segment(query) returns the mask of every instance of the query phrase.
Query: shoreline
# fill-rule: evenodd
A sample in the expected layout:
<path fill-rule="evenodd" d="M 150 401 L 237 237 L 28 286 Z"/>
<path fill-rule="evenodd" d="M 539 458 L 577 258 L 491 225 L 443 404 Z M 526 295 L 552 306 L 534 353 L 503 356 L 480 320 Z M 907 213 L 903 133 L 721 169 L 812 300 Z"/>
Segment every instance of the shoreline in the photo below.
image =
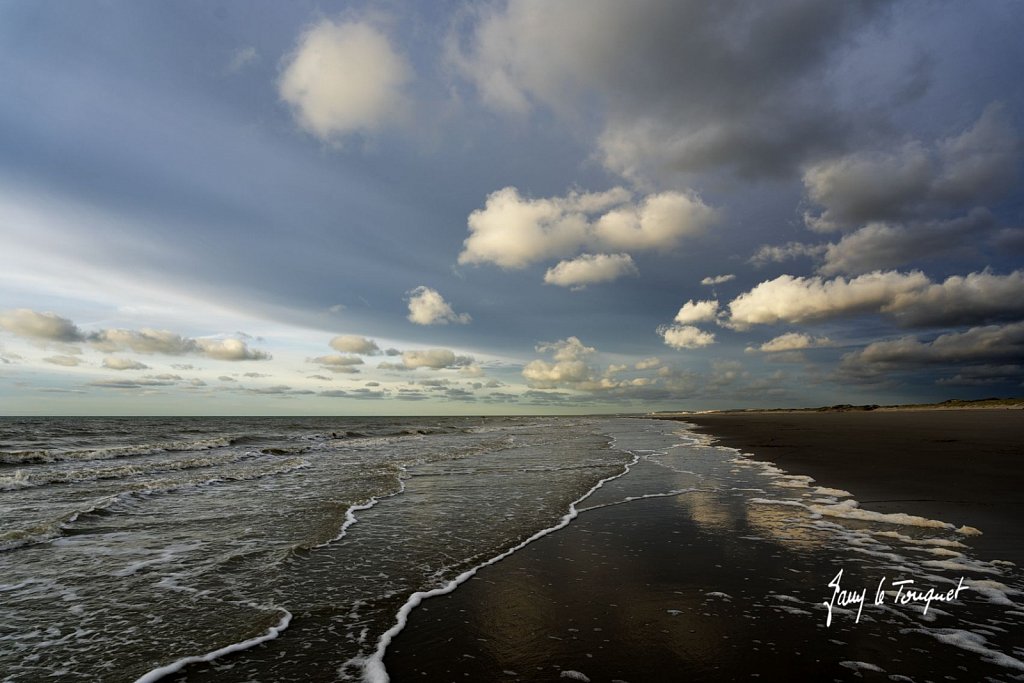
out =
<path fill-rule="evenodd" d="M 735 448 L 760 460 L 771 462 L 793 475 L 811 476 L 819 485 L 849 490 L 864 509 L 885 513 L 905 512 L 980 528 L 983 534 L 968 541 L 983 559 L 1007 560 L 1024 567 L 1024 500 L 1019 496 L 1024 487 L 1024 416 L 1014 408 L 978 408 L 958 409 L 899 409 L 863 411 L 722 412 L 664 418 L 694 424 L 697 431 L 715 438 L 715 444 Z"/>

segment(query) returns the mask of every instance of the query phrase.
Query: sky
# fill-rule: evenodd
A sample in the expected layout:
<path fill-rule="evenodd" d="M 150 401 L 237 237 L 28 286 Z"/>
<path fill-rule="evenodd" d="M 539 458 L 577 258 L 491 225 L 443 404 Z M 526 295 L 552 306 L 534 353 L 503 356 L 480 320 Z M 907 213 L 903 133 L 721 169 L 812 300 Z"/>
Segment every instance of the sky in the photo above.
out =
<path fill-rule="evenodd" d="M 1024 40 L 1024 5 L 1019 2 L 594 0 L 463 2 L 0 0 L 0 414 L 469 414 L 627 412 L 914 402 L 1024 395 Z"/>

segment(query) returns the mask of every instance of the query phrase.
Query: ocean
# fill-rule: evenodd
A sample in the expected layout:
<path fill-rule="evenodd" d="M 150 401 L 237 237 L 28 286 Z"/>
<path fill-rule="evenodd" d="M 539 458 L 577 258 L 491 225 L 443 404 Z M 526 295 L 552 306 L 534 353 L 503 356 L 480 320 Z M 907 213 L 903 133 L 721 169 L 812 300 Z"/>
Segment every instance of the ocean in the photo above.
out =
<path fill-rule="evenodd" d="M 581 515 L 662 499 L 675 500 L 675 513 L 696 525 L 711 543 L 786 549 L 807 560 L 787 567 L 801 588 L 758 597 L 757 609 L 777 612 L 831 633 L 850 628 L 855 606 L 822 604 L 833 597 L 833 568 L 848 566 L 846 587 L 858 576 L 893 576 L 894 569 L 947 588 L 965 573 L 978 606 L 937 604 L 921 619 L 907 607 L 864 608 L 868 619 L 915 631 L 984 661 L 1014 658 L 993 642 L 1021 619 L 1013 598 L 1023 586 L 1011 568 L 972 559 L 964 543 L 976 530 L 924 518 L 867 513 L 844 490 L 828 489 L 712 444 L 680 423 L 620 417 L 315 418 L 0 418 L 0 675 L 4 681 L 72 680 L 93 681 L 225 681 L 388 680 L 386 649 L 401 638 L 406 621 L 436 595 L 448 594 L 531 543 L 568 527 Z M 708 595 L 735 596 L 740 588 L 708 586 Z M 825 610 L 843 625 L 825 626 Z M 656 608 L 663 619 L 681 610 Z"/>

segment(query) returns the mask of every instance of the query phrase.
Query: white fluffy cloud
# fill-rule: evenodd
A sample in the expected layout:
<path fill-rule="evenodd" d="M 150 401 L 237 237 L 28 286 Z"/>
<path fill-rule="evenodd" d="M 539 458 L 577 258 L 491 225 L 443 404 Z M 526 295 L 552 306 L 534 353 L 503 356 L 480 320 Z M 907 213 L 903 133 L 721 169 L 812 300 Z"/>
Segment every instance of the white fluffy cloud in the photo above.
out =
<path fill-rule="evenodd" d="M 795 277 L 788 274 L 762 283 L 730 302 L 728 325 L 740 330 L 756 324 L 796 323 L 868 312 L 889 314 L 902 324 L 916 325 L 966 324 L 1024 315 L 1024 271 L 1015 271 L 1003 277 L 986 271 L 948 278 L 942 282 L 933 282 L 921 272 L 878 271 L 851 278 L 838 277 L 828 280 L 818 277 Z"/>
<path fill-rule="evenodd" d="M 718 312 L 719 304 L 718 300 L 708 300 L 700 301 L 688 300 L 679 310 L 674 319 L 676 323 L 686 325 L 698 322 L 704 322 L 714 320 Z"/>
<path fill-rule="evenodd" d="M 333 140 L 353 132 L 370 131 L 393 119 L 404 107 L 403 89 L 413 74 L 405 59 L 395 51 L 387 37 L 372 24 L 361 22 L 334 22 L 324 19 L 313 26 L 302 35 L 286 66 L 278 84 L 280 96 L 292 106 L 297 121 L 307 130 L 325 140 Z"/>
<path fill-rule="evenodd" d="M 104 358 L 102 364 L 104 368 L 116 370 L 135 370 L 148 369 L 148 366 L 138 361 L 129 358 L 121 357 L 109 356 Z"/>
<path fill-rule="evenodd" d="M 710 286 L 726 283 L 735 279 L 735 274 L 725 274 L 721 275 L 704 277 L 701 281 L 701 285 Z"/>
<path fill-rule="evenodd" d="M 403 352 L 401 358 L 404 369 L 414 370 L 418 368 L 439 369 L 472 367 L 474 361 L 473 357 L 456 355 L 452 350 L 436 348 L 437 349 L 412 350 Z"/>
<path fill-rule="evenodd" d="M 90 341 L 99 351 L 108 352 L 130 350 L 138 353 L 151 354 L 179 355 L 196 352 L 198 348 L 196 340 L 165 330 L 157 330 L 146 328 L 140 330 L 120 329 L 103 329 L 88 336 Z"/>
<path fill-rule="evenodd" d="M 658 332 L 663 338 L 665 344 L 676 349 L 690 349 L 708 346 L 715 342 L 715 335 L 691 325 L 674 325 L 659 327 Z"/>
<path fill-rule="evenodd" d="M 772 324 L 782 322 L 800 322 L 871 310 L 879 310 L 891 302 L 897 295 L 908 292 L 917 292 L 931 283 L 923 273 L 914 271 L 910 273 L 884 272 L 866 274 L 849 280 L 841 277 L 831 280 L 824 280 L 820 277 L 795 277 L 787 274 L 759 284 L 750 291 L 740 295 L 729 304 L 729 324 L 739 329 L 758 324 Z"/>
<path fill-rule="evenodd" d="M 561 385 L 595 381 L 595 372 L 587 363 L 585 359 L 595 353 L 595 349 L 584 345 L 577 337 L 573 336 L 562 340 L 540 344 L 535 348 L 539 353 L 552 353 L 554 363 L 538 359 L 530 362 L 523 368 L 522 374 L 531 386 L 541 388 L 552 388 Z"/>
<path fill-rule="evenodd" d="M 631 193 L 620 187 L 601 193 L 570 192 L 567 196 L 538 199 L 524 197 L 512 186 L 489 194 L 483 208 L 472 212 L 468 219 L 469 235 L 458 258 L 460 264 L 493 263 L 503 268 L 518 269 L 540 261 L 567 256 L 586 248 L 601 250 L 635 250 L 670 249 L 676 247 L 685 236 L 700 232 L 714 221 L 715 212 L 694 195 L 677 192 L 667 192 L 649 195 L 639 202 L 633 202 Z"/>
<path fill-rule="evenodd" d="M 762 344 L 758 350 L 767 353 L 774 353 L 801 350 L 831 345 L 831 340 L 826 337 L 816 337 L 803 333 L 790 332 L 776 337 Z"/>
<path fill-rule="evenodd" d="M 804 174 L 804 183 L 809 199 L 823 208 L 820 212 L 805 214 L 807 225 L 815 230 L 824 231 L 854 228 L 873 221 L 903 221 L 966 203 L 973 205 L 981 199 L 998 196 L 1013 186 L 1019 154 L 1019 140 L 1004 106 L 995 104 L 989 106 L 973 126 L 960 135 L 938 141 L 931 149 L 919 142 L 911 142 L 894 151 L 876 152 L 858 152 L 812 165 Z"/>
<path fill-rule="evenodd" d="M 354 335 L 339 335 L 331 339 L 329 344 L 332 348 L 343 353 L 353 353 L 363 355 L 374 355 L 380 353 L 380 349 L 376 342 L 365 337 Z"/>
<path fill-rule="evenodd" d="M 84 335 L 71 320 L 62 317 L 50 312 L 41 313 L 28 309 L 16 309 L 0 313 L 0 328 L 18 336 L 35 339 L 58 342 L 75 342 L 83 340 Z"/>
<path fill-rule="evenodd" d="M 407 317 L 413 323 L 423 325 L 446 324 L 450 322 L 461 324 L 468 324 L 471 320 L 471 316 L 465 313 L 456 314 L 450 305 L 439 292 L 424 286 L 420 286 L 409 292 L 408 307 L 409 313 Z"/>
<path fill-rule="evenodd" d="M 544 283 L 577 289 L 593 284 L 612 281 L 627 275 L 636 275 L 638 271 L 630 255 L 622 253 L 617 254 L 583 254 L 571 260 L 563 260 L 545 272 Z"/>
<path fill-rule="evenodd" d="M 198 339 L 194 341 L 201 354 L 217 360 L 237 361 L 250 360 L 268 360 L 271 356 L 263 351 L 249 348 L 245 341 L 232 338 L 224 339 Z"/>

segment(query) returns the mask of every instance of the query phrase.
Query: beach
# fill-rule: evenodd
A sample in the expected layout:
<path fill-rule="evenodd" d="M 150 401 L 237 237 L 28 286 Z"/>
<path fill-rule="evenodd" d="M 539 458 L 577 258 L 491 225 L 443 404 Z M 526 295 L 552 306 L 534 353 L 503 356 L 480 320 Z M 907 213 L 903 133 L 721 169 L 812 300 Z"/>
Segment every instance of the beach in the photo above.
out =
<path fill-rule="evenodd" d="M 483 569 L 454 592 L 422 602 L 383 658 L 393 680 L 641 681 L 786 679 L 849 680 L 1003 680 L 1024 674 L 1021 608 L 1015 603 L 1021 571 L 1002 560 L 1019 552 L 1011 488 L 1021 475 L 1010 460 L 1019 444 L 1019 413 L 958 411 L 954 413 L 769 414 L 686 417 L 707 439 L 644 455 L 625 476 L 609 482 L 584 504 L 572 524 Z M 949 603 L 932 603 L 926 614 L 918 603 L 900 603 L 899 587 L 952 591 L 960 578 L 970 586 Z M 865 592 L 864 604 L 839 607 L 838 600 L 859 588 Z M 752 459 L 710 444 L 717 443 L 755 455 Z M 864 508 L 842 504 L 852 493 Z M 985 528 L 979 536 L 969 523 Z"/>

